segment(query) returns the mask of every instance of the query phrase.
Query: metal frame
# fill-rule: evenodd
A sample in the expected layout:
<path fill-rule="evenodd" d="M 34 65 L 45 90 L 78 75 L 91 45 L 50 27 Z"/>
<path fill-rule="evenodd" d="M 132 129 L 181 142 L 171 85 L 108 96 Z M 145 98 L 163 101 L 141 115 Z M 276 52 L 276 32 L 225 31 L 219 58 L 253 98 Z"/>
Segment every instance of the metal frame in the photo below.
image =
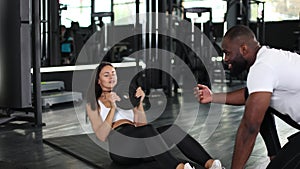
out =
<path fill-rule="evenodd" d="M 41 80 L 40 67 L 41 61 L 40 57 L 41 53 L 41 47 L 40 26 L 40 0 L 32 0 L 32 42 L 33 70 L 33 98 L 34 120 L 35 126 L 40 127 L 38 126 L 43 126 L 42 119 L 42 114 L 41 95 Z"/>

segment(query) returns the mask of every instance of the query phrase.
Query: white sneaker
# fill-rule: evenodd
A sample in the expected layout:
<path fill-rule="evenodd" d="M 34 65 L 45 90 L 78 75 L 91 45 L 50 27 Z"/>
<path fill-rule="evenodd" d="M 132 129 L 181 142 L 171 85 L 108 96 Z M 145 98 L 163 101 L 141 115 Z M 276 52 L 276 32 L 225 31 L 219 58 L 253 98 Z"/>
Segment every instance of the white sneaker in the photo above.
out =
<path fill-rule="evenodd" d="M 208 169 L 224 169 L 224 167 L 222 167 L 222 165 L 220 161 L 221 160 L 214 160 L 214 162 L 213 162 L 211 167 Z"/>
<path fill-rule="evenodd" d="M 189 163 L 185 163 L 184 168 L 185 169 L 196 169 L 189 164 Z"/>

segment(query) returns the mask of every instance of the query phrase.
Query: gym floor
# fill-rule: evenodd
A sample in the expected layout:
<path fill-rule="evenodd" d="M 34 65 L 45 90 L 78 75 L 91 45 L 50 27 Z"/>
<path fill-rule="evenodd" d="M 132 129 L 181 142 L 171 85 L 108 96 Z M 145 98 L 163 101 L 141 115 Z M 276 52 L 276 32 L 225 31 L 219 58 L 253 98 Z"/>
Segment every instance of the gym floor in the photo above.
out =
<path fill-rule="evenodd" d="M 72 104 L 56 105 L 47 110 L 43 110 L 43 121 L 46 125 L 41 128 L 33 127 L 30 121 L 32 114 L 27 114 L 20 112 L 14 113 L 18 118 L 6 123 L 0 125 L 0 168 L 18 168 L 39 169 L 43 168 L 68 169 L 89 169 L 93 167 L 81 161 L 70 155 L 60 151 L 44 143 L 42 139 L 72 135 L 76 135 L 91 132 L 90 125 L 86 120 L 84 105 L 81 105 L 75 108 Z M 212 119 L 217 120 L 217 123 L 204 123 L 203 118 L 206 114 L 201 112 L 201 106 L 195 123 L 189 132 L 195 139 L 197 139 L 212 156 L 220 159 L 226 168 L 230 168 L 231 159 L 234 143 L 235 134 L 244 109 L 244 106 L 222 106 L 222 113 L 218 113 Z M 246 169 L 258 169 L 264 165 L 268 159 L 266 153 L 265 146 L 260 135 L 257 138 L 256 144 L 247 165 Z M 179 110 L 178 101 L 182 101 L 182 95 L 178 94 L 177 96 L 173 97 L 166 107 L 166 112 L 159 119 L 154 121 L 155 125 L 159 125 L 173 122 L 173 112 Z M 289 135 L 296 132 L 296 130 L 288 126 L 280 120 L 276 118 L 281 144 L 285 144 Z M 214 88 L 221 91 L 226 91 L 241 87 L 245 84 L 238 83 L 230 86 L 214 85 Z M 201 130 L 204 128 L 212 128 L 216 124 L 216 128 L 211 135 L 209 130 Z"/>

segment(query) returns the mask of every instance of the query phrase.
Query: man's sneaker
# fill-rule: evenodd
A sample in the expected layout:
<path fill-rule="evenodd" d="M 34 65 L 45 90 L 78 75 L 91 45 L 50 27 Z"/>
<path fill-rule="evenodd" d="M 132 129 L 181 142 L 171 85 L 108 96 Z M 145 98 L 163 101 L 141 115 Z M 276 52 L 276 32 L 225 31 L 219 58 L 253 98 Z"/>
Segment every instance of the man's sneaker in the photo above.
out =
<path fill-rule="evenodd" d="M 184 168 L 185 169 L 196 169 L 189 164 L 189 163 L 185 163 Z"/>
<path fill-rule="evenodd" d="M 221 160 L 214 160 L 214 162 L 213 162 L 211 167 L 208 169 L 224 169 L 224 167 L 222 167 L 222 165 L 220 161 Z"/>

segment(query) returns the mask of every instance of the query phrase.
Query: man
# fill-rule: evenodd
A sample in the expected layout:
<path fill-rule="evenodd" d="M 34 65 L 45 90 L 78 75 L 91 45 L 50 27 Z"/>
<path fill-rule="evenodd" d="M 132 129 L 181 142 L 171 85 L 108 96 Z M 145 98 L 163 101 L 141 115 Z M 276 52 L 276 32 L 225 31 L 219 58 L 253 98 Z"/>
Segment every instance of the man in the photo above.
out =
<path fill-rule="evenodd" d="M 261 46 L 256 39 L 254 34 L 248 27 L 239 25 L 228 30 L 223 39 L 222 46 L 225 56 L 225 60 L 232 74 L 238 74 L 248 69 L 247 83 L 247 87 L 228 93 L 212 93 L 208 87 L 200 84 L 196 87 L 195 95 L 200 103 L 224 103 L 224 98 L 226 98 L 225 104 L 236 105 L 245 105 L 245 109 L 244 114 L 237 132 L 234 151 L 232 161 L 232 169 L 243 169 L 253 149 L 257 135 L 260 132 L 265 142 L 271 161 L 267 168 L 293 168 L 300 167 L 300 132 L 294 135 L 290 138 L 288 143 L 282 148 L 281 147 L 277 133 L 273 113 L 295 128 L 300 129 L 300 103 L 297 102 L 300 98 L 300 57 L 298 54 L 276 49 L 271 49 L 265 46 Z"/>

